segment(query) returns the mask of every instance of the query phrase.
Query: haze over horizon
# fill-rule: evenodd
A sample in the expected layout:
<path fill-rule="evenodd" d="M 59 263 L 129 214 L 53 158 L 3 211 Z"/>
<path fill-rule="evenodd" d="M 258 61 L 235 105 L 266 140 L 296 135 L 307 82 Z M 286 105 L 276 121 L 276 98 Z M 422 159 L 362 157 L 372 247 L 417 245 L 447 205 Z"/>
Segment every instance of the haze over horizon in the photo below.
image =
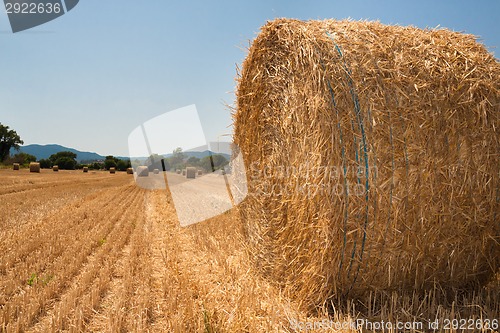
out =
<path fill-rule="evenodd" d="M 17 131 L 26 144 L 58 144 L 83 151 L 95 152 L 101 155 L 128 156 L 128 136 L 133 129 L 155 117 L 176 109 L 193 104 L 197 107 L 207 141 L 216 141 L 221 135 L 230 133 L 232 121 L 228 105 L 233 105 L 237 71 L 246 55 L 246 48 L 267 20 L 279 17 L 303 19 L 356 19 L 378 20 L 385 24 L 413 25 L 422 28 L 438 26 L 477 35 L 492 53 L 500 44 L 498 17 L 500 1 L 425 1 L 404 3 L 395 0 L 374 2 L 357 0 L 348 3 L 331 1 L 293 2 L 281 0 L 262 2 L 235 2 L 227 0 L 214 3 L 198 0 L 187 3 L 115 1 L 82 0 L 71 12 L 55 20 L 24 32 L 12 34 L 6 12 L 0 12 L 0 42 L 2 46 L 0 57 L 0 71 L 2 75 L 0 86 L 0 122 Z"/>
<path fill-rule="evenodd" d="M 58 144 L 44 144 L 42 145 L 34 143 L 35 144 L 26 144 L 21 146 L 19 150 L 11 149 L 11 155 L 14 155 L 19 152 L 23 152 L 40 157 L 37 155 L 44 155 L 40 158 L 47 158 L 54 153 L 67 150 L 81 153 L 85 153 L 85 155 L 92 154 L 96 154 L 105 157 L 110 155 L 121 158 L 147 158 L 149 155 L 134 156 L 111 154 L 104 155 L 94 151 L 87 151 Z M 220 153 L 221 154 L 231 155 L 232 153 L 230 145 L 232 143 L 225 141 L 218 142 L 211 142 L 206 146 L 195 147 L 190 149 L 183 149 L 180 147 L 184 153 L 202 153 L 209 151 L 216 154 Z M 161 151 L 152 153 L 167 156 L 171 155 L 173 151 Z M 77 160 L 85 160 L 88 158 L 77 156 Z"/>

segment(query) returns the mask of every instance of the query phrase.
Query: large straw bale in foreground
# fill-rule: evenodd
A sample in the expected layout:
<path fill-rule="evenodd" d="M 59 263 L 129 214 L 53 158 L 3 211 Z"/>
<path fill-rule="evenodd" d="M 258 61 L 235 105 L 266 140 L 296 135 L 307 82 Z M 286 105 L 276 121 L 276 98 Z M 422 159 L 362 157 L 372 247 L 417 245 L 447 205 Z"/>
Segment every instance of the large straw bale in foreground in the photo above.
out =
<path fill-rule="evenodd" d="M 243 153 L 247 169 L 249 195 L 240 207 L 252 256 L 258 269 L 307 306 L 322 304 L 332 295 L 360 297 L 374 290 L 422 290 L 438 283 L 445 289 L 483 283 L 498 269 L 499 249 L 499 103 L 500 65 L 473 36 L 442 30 L 422 30 L 410 27 L 386 26 L 376 22 L 326 21 L 305 22 L 281 19 L 267 23 L 253 43 L 243 65 L 237 93 L 237 109 L 235 115 L 235 142 Z"/>

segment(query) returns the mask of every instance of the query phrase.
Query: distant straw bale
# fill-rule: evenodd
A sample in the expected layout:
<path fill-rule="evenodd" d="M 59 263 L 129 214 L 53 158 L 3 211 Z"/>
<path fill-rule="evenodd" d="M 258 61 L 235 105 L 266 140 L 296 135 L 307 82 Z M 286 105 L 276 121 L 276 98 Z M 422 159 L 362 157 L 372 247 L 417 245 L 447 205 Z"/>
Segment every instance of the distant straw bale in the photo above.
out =
<path fill-rule="evenodd" d="M 196 177 L 197 169 L 194 167 L 187 167 L 186 170 L 186 178 L 191 179 L 197 178 Z"/>
<path fill-rule="evenodd" d="M 139 166 L 136 168 L 137 176 L 138 177 L 148 177 L 149 175 L 149 170 L 147 166 Z"/>
<path fill-rule="evenodd" d="M 40 173 L 40 163 L 35 162 L 31 162 L 29 166 L 29 168 L 30 172 L 35 173 Z"/>

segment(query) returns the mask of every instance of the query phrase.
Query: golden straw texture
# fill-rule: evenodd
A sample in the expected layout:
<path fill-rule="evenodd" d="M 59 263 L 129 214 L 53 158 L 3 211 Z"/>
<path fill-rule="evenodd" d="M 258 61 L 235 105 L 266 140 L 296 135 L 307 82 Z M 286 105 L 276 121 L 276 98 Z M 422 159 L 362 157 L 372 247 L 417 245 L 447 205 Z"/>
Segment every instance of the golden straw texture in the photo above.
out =
<path fill-rule="evenodd" d="M 240 207 L 250 251 L 258 270 L 307 307 L 321 305 L 333 296 L 361 297 L 371 291 L 422 290 L 438 285 L 444 289 L 483 284 L 498 271 L 499 247 L 499 109 L 500 67 L 498 61 L 472 36 L 441 29 L 423 30 L 411 27 L 388 26 L 375 22 L 336 21 L 304 21 L 277 19 L 266 24 L 251 46 L 239 76 L 236 110 L 234 114 L 235 142 L 243 153 L 247 171 L 249 194 Z"/>

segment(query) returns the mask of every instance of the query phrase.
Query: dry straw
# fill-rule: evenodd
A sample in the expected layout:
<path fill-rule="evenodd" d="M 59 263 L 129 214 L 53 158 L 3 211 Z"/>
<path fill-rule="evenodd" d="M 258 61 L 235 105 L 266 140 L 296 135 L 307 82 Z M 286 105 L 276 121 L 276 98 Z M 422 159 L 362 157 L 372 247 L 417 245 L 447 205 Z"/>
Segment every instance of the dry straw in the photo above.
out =
<path fill-rule="evenodd" d="M 183 169 L 182 171 L 182 175 L 185 176 L 186 176 L 186 169 Z"/>
<path fill-rule="evenodd" d="M 40 163 L 32 162 L 31 162 L 29 166 L 30 172 L 36 173 L 40 173 Z"/>
<path fill-rule="evenodd" d="M 154 169 L 153 172 L 155 174 L 159 174 L 159 169 Z"/>
<path fill-rule="evenodd" d="M 203 170 L 198 170 L 197 173 L 198 177 L 199 176 L 203 175 Z"/>
<path fill-rule="evenodd" d="M 186 170 L 186 178 L 191 179 L 197 178 L 196 177 L 197 169 L 194 167 L 187 167 Z"/>
<path fill-rule="evenodd" d="M 58 165 L 54 165 L 52 168 L 53 171 L 58 172 L 59 170 L 59 169 Z"/>
<path fill-rule="evenodd" d="M 411 27 L 388 26 L 375 22 L 336 21 L 332 20 L 303 22 L 295 20 L 278 19 L 267 24 L 253 43 L 241 71 L 237 93 L 237 108 L 235 114 L 235 142 L 242 150 L 247 168 L 249 195 L 240 208 L 251 253 L 259 270 L 308 307 L 322 304 L 333 296 L 362 297 L 372 291 L 413 290 L 421 291 L 438 283 L 443 290 L 485 283 L 498 269 L 499 251 L 499 128 L 500 64 L 473 36 L 442 29 L 422 30 Z"/>
<path fill-rule="evenodd" d="M 133 174 L 133 168 L 127 168 L 126 172 L 128 173 L 126 174 Z"/>
<path fill-rule="evenodd" d="M 176 172 L 177 174 L 181 174 L 181 170 L 179 169 L 177 169 Z"/>
<path fill-rule="evenodd" d="M 20 164 L 18 163 L 13 163 L 13 170 L 20 170 Z"/>
<path fill-rule="evenodd" d="M 138 166 L 136 170 L 137 174 L 137 177 L 148 177 L 149 175 L 149 170 L 147 166 Z"/>
<path fill-rule="evenodd" d="M 110 171 L 111 174 L 115 174 L 116 172 L 116 168 L 114 167 L 110 167 L 109 171 Z"/>
<path fill-rule="evenodd" d="M 84 173 L 88 173 L 89 169 L 88 167 L 83 167 L 83 171 Z"/>

